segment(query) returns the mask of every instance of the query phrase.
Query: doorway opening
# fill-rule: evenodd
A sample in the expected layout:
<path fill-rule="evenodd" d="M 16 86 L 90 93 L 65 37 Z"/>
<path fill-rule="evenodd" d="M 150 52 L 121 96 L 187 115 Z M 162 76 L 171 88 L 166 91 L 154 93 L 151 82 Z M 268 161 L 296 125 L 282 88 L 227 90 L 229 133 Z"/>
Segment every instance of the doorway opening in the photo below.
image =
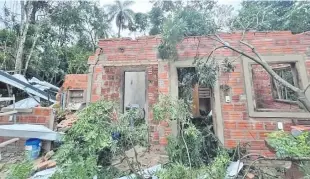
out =
<path fill-rule="evenodd" d="M 183 99 L 187 102 L 191 102 L 192 103 L 191 110 L 192 108 L 192 113 L 194 118 L 205 117 L 209 115 L 212 109 L 212 101 L 211 103 L 212 92 L 210 88 L 207 88 L 198 84 L 198 79 L 196 71 L 194 67 L 186 67 L 182 68 L 177 68 L 178 78 L 178 89 L 179 93 L 178 96 Z"/>
<path fill-rule="evenodd" d="M 124 112 L 131 110 L 135 110 L 135 121 L 131 121 L 131 125 L 133 126 L 137 126 L 138 125 L 146 122 L 145 118 L 146 114 L 146 76 L 145 71 L 127 71 L 129 72 L 124 72 L 124 88 L 123 99 Z"/>
<path fill-rule="evenodd" d="M 201 143 L 203 150 L 200 151 L 203 161 L 208 162 L 217 155 L 217 148 L 219 144 L 216 136 L 214 130 L 214 125 L 212 116 L 213 102 L 212 93 L 212 89 L 198 84 L 198 76 L 195 67 L 183 67 L 181 68 L 177 68 L 178 84 L 178 98 L 183 99 L 191 105 L 192 116 L 191 121 L 194 126 L 200 131 L 202 139 Z M 188 126 L 184 126 L 185 128 Z"/>

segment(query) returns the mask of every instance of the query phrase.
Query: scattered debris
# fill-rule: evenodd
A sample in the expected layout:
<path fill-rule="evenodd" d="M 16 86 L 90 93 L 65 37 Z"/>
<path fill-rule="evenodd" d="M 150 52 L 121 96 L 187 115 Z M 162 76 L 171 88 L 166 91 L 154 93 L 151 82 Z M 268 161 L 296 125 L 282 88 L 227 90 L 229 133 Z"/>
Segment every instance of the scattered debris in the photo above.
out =
<path fill-rule="evenodd" d="M 55 92 L 59 91 L 59 88 L 47 82 L 38 80 L 39 79 L 33 78 L 28 81 L 23 75 L 17 74 L 11 75 L 7 73 L 4 71 L 0 70 L 0 81 L 9 85 L 20 89 L 26 92 L 26 93 L 34 95 L 46 100 L 50 101 L 54 103 L 56 102 L 56 98 L 55 95 L 51 95 L 49 91 L 53 91 Z"/>
<path fill-rule="evenodd" d="M 299 135 L 305 131 L 310 131 L 310 126 L 300 125 L 296 125 L 298 126 L 291 126 L 291 134 L 295 137 L 299 136 Z"/>
<path fill-rule="evenodd" d="M 56 162 L 52 160 L 44 161 L 43 161 L 41 157 L 40 162 L 40 163 L 35 164 L 34 170 L 37 171 L 41 171 L 45 169 L 52 168 L 56 166 Z"/>
<path fill-rule="evenodd" d="M 240 171 L 243 167 L 244 163 L 239 160 L 235 162 L 231 162 L 227 169 L 227 173 L 226 178 L 234 177 L 237 176 Z"/>
<path fill-rule="evenodd" d="M 31 138 L 38 138 L 43 140 L 56 141 L 60 139 L 62 135 L 42 125 L 22 124 L 14 124 L 12 125 L 0 125 L 0 136 L 11 137 Z"/>
<path fill-rule="evenodd" d="M 253 173 L 249 173 L 246 175 L 246 179 L 254 179 L 255 175 Z"/>
<path fill-rule="evenodd" d="M 36 173 L 30 178 L 32 179 L 47 179 L 51 177 L 56 171 L 56 167 L 52 168 L 50 168 Z"/>
<path fill-rule="evenodd" d="M 47 161 L 48 160 L 54 155 L 54 151 L 52 150 L 48 152 L 47 152 L 44 157 L 43 160 L 43 161 Z"/>
<path fill-rule="evenodd" d="M 61 121 L 60 122 L 57 126 L 57 131 L 64 132 L 68 130 L 68 129 L 72 127 L 73 123 L 77 121 L 77 117 L 75 113 L 71 114 L 73 113 L 65 115 L 64 119 Z"/>
<path fill-rule="evenodd" d="M 162 169 L 162 166 L 161 165 L 158 165 L 145 169 L 142 173 L 140 172 L 137 173 L 140 174 L 145 178 L 150 179 L 156 179 L 159 177 L 154 176 L 154 174 Z M 118 179 L 129 179 L 136 178 L 136 176 L 137 175 L 133 174 L 129 176 L 125 176 Z"/>
<path fill-rule="evenodd" d="M 153 166 L 160 164 L 164 164 L 168 163 L 168 156 L 164 155 L 163 155 L 158 151 L 156 149 L 148 150 L 146 148 L 139 146 L 135 146 L 136 151 L 138 155 L 137 156 L 139 163 L 140 161 L 141 167 L 142 169 L 146 169 Z M 112 166 L 113 166 L 120 170 L 121 171 L 125 171 L 123 172 L 130 170 L 129 166 L 128 166 L 127 162 L 120 157 L 116 157 L 118 158 L 114 158 L 112 162 Z M 134 160 L 135 156 L 135 153 L 133 148 L 125 152 L 129 159 L 130 160 Z"/>

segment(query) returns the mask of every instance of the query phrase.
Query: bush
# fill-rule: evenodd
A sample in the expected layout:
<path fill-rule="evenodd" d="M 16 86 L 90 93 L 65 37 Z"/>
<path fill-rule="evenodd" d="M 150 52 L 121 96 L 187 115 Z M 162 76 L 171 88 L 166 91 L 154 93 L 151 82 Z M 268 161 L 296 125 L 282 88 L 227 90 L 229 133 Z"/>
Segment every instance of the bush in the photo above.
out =
<path fill-rule="evenodd" d="M 161 179 L 186 179 L 190 178 L 209 179 L 221 179 L 225 178 L 226 173 L 226 169 L 230 159 L 228 155 L 225 151 L 219 151 L 219 154 L 209 165 L 200 167 L 199 168 L 191 169 L 179 163 L 174 163 L 169 166 L 166 168 L 160 171 L 155 174 Z"/>
<path fill-rule="evenodd" d="M 110 166 L 113 155 L 125 155 L 124 151 L 131 148 L 136 145 L 146 145 L 147 137 L 147 128 L 145 124 L 140 124 L 133 129 L 130 125 L 130 119 L 135 117 L 136 115 L 134 111 L 130 111 L 123 114 L 119 114 L 118 111 L 113 102 L 103 100 L 92 104 L 91 104 L 78 113 L 78 120 L 67 133 L 64 138 L 64 143 L 60 147 L 56 153 L 56 157 L 57 165 L 59 169 L 53 176 L 54 179 L 69 178 L 91 178 L 96 175 L 100 174 L 100 176 L 110 176 L 119 173 L 114 170 L 110 170 Z M 135 167 L 130 169 L 136 171 Z M 117 137 L 113 136 L 118 133 Z M 136 162 L 135 164 L 130 166 L 136 166 Z"/>
<path fill-rule="evenodd" d="M 191 165 L 194 167 L 200 167 L 203 163 L 202 159 L 200 155 L 200 151 L 202 147 L 201 133 L 192 125 L 188 127 L 188 128 L 180 132 L 184 132 L 184 139 L 188 147 L 189 155 L 190 155 Z M 169 136 L 168 139 L 168 145 L 166 146 L 166 150 L 168 154 L 170 162 L 179 163 L 185 165 L 185 166 L 189 166 L 189 161 L 185 144 L 182 138 L 183 137 L 179 137 Z"/>
<path fill-rule="evenodd" d="M 6 178 L 7 179 L 24 179 L 29 178 L 33 169 L 33 164 L 32 162 L 28 160 L 25 160 L 20 163 L 16 164 L 13 164 L 10 168 L 9 172 Z"/>

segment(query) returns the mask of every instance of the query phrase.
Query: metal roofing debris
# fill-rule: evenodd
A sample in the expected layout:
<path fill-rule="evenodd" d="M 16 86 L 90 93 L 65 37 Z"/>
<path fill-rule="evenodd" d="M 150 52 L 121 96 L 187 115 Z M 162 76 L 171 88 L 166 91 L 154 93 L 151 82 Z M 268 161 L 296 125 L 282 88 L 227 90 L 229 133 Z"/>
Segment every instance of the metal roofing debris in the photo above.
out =
<path fill-rule="evenodd" d="M 143 175 L 143 177 L 148 178 L 155 179 L 159 179 L 157 178 L 159 177 L 155 176 L 156 172 L 160 171 L 162 169 L 162 165 L 160 164 L 155 166 L 154 166 L 144 170 L 145 171 L 139 172 L 137 172 L 141 175 Z M 126 176 L 119 178 L 117 179 L 127 179 L 136 178 L 136 175 L 134 174 L 130 174 L 132 175 Z"/>
<path fill-rule="evenodd" d="M 243 167 L 244 163 L 239 160 L 235 162 L 231 162 L 228 167 L 226 171 L 226 174 L 225 179 L 230 178 L 237 176 L 240 171 Z"/>
<path fill-rule="evenodd" d="M 30 178 L 32 179 L 47 179 L 51 177 L 56 171 L 57 170 L 55 166 L 54 168 L 47 169 L 36 173 Z"/>
<path fill-rule="evenodd" d="M 15 109 L 30 109 L 35 107 L 39 105 L 40 99 L 39 97 L 35 96 L 35 97 L 31 98 L 33 97 L 26 98 L 15 103 Z M 6 107 L 4 107 L 3 106 L 2 111 L 6 109 L 13 109 L 13 104 Z"/>
<path fill-rule="evenodd" d="M 59 141 L 61 138 L 61 134 L 58 133 L 42 125 L 22 124 L 15 124 L 11 125 L 0 125 L 0 136 L 9 137 L 31 138 L 38 138 L 44 140 L 55 141 Z"/>
<path fill-rule="evenodd" d="M 21 81 L 25 82 L 25 83 L 29 84 L 28 80 L 22 75 L 20 74 L 13 74 L 12 76 L 20 80 Z"/>
<path fill-rule="evenodd" d="M 58 91 L 61 90 L 56 86 L 51 84 L 45 81 L 42 81 L 34 77 L 32 77 L 28 82 L 32 84 L 37 84 L 42 86 L 48 88 Z"/>
<path fill-rule="evenodd" d="M 46 83 L 48 82 L 41 81 L 40 84 L 31 85 L 26 79 L 24 76 L 19 74 L 11 75 L 1 70 L 0 71 L 0 81 L 15 87 L 25 91 L 26 92 L 34 95 L 44 99 L 52 102 L 56 102 L 56 97 L 53 95 L 48 95 L 50 94 L 44 91 L 44 90 L 49 88 L 53 88 L 55 91 L 55 86 L 51 84 Z M 32 82 L 38 82 L 38 80 L 36 79 L 32 79 Z M 47 85 L 49 86 L 44 86 Z"/>

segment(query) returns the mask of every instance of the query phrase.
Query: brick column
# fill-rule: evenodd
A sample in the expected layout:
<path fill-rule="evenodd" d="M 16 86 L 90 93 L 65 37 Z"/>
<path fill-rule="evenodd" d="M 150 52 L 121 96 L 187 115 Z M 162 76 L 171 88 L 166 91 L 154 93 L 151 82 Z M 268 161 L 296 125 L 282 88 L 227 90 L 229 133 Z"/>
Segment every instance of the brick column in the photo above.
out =
<path fill-rule="evenodd" d="M 158 88 L 159 94 L 168 95 L 169 93 L 169 88 L 170 84 L 169 77 L 169 63 L 164 61 L 159 61 L 158 68 Z M 169 136 L 170 135 L 172 131 L 171 127 L 168 122 L 164 121 L 161 121 L 158 126 L 157 129 L 159 140 L 159 144 L 165 146 L 163 145 L 167 145 L 167 136 Z"/>

